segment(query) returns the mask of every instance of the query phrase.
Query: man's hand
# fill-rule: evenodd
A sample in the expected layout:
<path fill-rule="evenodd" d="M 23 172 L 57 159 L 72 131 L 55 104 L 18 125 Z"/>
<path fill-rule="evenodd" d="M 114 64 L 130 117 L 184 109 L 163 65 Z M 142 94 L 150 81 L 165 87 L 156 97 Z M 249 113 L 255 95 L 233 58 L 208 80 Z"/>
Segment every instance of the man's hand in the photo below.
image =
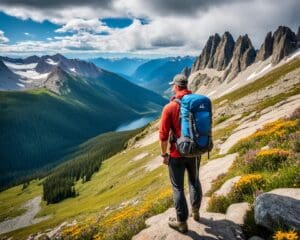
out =
<path fill-rule="evenodd" d="M 169 163 L 169 155 L 170 154 L 166 153 L 161 155 L 163 159 L 163 164 L 168 165 Z"/>

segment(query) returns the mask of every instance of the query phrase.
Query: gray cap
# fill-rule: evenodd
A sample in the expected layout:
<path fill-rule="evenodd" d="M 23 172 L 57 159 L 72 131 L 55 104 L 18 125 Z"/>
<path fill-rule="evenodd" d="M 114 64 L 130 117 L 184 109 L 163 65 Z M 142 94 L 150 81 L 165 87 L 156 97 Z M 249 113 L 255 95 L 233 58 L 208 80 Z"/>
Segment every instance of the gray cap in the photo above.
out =
<path fill-rule="evenodd" d="M 181 74 L 176 74 L 178 75 L 175 75 L 172 82 L 169 82 L 170 85 L 177 85 L 181 87 L 183 87 L 187 86 L 188 82 L 187 77 L 185 75 Z"/>

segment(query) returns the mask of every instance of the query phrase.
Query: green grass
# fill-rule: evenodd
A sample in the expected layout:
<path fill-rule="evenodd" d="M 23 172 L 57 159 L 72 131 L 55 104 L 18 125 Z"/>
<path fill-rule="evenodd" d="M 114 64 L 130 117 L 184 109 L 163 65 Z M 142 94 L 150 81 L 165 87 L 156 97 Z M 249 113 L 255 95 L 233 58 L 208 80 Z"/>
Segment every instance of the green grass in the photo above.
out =
<path fill-rule="evenodd" d="M 274 83 L 280 79 L 281 77 L 294 70 L 300 67 L 300 59 L 296 59 L 282 66 L 275 69 L 269 73 L 258 79 L 238 89 L 219 98 L 214 101 L 214 104 L 218 104 L 223 101 L 227 99 L 229 101 L 226 103 L 232 103 L 241 98 L 245 96 L 249 95 L 270 85 Z"/>
<path fill-rule="evenodd" d="M 145 171 L 144 166 L 160 153 L 158 141 L 146 147 L 135 149 L 127 149 L 126 153 L 122 152 L 115 155 L 102 163 L 100 171 L 93 175 L 91 180 L 83 184 L 81 180 L 75 183 L 75 188 L 79 195 L 74 198 L 67 199 L 59 203 L 46 205 L 45 201 L 41 203 L 42 208 L 37 217 L 47 216 L 51 216 L 50 219 L 26 228 L 20 229 L 5 235 L 12 236 L 18 239 L 23 239 L 30 234 L 36 232 L 45 230 L 58 225 L 64 221 L 70 220 L 74 218 L 79 219 L 86 219 L 90 217 L 95 217 L 100 214 L 105 213 L 104 208 L 109 206 L 112 212 L 116 211 L 120 204 L 125 201 L 137 198 L 142 203 L 144 198 L 150 197 L 154 194 L 164 190 L 166 188 L 170 188 L 167 169 L 164 165 L 150 172 Z M 0 193 L 1 211 L 12 208 L 12 205 L 16 211 L 25 202 L 37 196 L 42 195 L 42 190 L 41 181 L 32 181 L 28 187 L 23 191 L 21 185 L 15 187 L 4 191 Z M 138 161 L 131 161 L 134 157 L 143 152 L 149 153 L 149 155 Z M 87 154 L 86 150 L 91 153 L 97 150 L 86 146 L 83 150 L 82 154 Z M 12 211 L 6 213 L 7 216 L 11 217 Z M 162 204 L 158 204 L 155 208 L 159 209 Z M 90 141 L 91 146 L 97 139 Z"/>

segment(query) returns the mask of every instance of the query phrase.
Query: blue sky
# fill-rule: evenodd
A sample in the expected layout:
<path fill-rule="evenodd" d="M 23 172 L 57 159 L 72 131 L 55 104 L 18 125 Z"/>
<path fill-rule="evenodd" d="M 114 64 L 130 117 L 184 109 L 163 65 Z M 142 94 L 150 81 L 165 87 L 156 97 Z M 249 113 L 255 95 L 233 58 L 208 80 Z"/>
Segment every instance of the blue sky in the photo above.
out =
<path fill-rule="evenodd" d="M 276 30 L 279 25 L 285 25 L 297 32 L 299 25 L 300 2 L 296 0 L 288 0 L 284 1 L 278 0 L 221 0 L 212 1 L 198 0 L 183 1 L 179 0 L 154 0 L 150 1 L 132 0 L 88 0 L 84 1 L 78 0 L 27 1 L 23 0 L 14 1 L 10 0 L 0 0 L 0 55 L 21 56 L 61 53 L 70 56 L 86 58 L 98 56 L 112 57 L 125 56 L 141 57 L 199 55 L 209 36 L 216 33 L 222 34 L 226 31 L 230 31 L 235 39 L 240 35 L 248 34 L 255 48 L 259 48 L 267 32 Z"/>

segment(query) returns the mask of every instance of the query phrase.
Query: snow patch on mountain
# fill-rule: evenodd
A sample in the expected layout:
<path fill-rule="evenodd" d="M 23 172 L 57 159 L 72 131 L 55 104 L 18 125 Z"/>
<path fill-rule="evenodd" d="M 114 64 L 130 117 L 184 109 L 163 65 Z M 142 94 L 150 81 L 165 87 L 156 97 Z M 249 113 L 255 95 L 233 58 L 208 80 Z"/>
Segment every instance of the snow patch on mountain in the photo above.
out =
<path fill-rule="evenodd" d="M 46 63 L 50 64 L 51 65 L 58 65 L 59 63 L 60 62 L 55 62 L 53 59 L 49 58 L 47 60 L 46 58 Z"/>

